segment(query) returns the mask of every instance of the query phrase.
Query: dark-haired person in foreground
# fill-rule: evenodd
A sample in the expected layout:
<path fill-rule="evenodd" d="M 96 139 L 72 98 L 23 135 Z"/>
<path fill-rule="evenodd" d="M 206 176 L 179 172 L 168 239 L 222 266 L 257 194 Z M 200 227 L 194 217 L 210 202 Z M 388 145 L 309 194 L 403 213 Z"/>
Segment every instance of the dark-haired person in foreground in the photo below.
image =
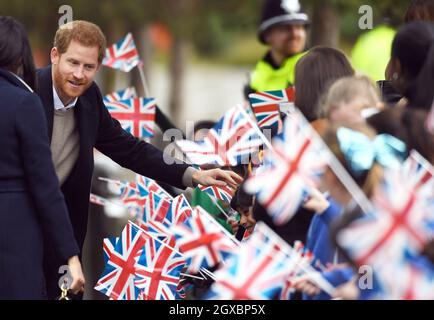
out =
<path fill-rule="evenodd" d="M 0 196 L 0 299 L 27 299 L 47 299 L 43 268 L 44 240 L 49 243 L 53 251 L 68 265 L 72 279 L 70 287 L 74 294 L 84 289 L 84 278 L 78 256 L 79 248 L 75 239 L 65 203 L 52 162 L 43 108 L 40 100 L 33 90 L 36 81 L 34 64 L 28 38 L 22 25 L 11 17 L 0 16 Z"/>

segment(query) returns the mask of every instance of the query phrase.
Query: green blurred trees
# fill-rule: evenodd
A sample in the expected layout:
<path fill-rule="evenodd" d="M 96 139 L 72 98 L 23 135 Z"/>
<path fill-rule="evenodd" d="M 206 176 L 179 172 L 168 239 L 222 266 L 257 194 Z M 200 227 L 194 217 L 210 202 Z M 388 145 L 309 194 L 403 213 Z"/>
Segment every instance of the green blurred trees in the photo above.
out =
<path fill-rule="evenodd" d="M 125 1 L 111 0 L 92 1 L 88 0 L 41 0 L 37 1 L 19 0 L 0 0 L 0 14 L 14 16 L 24 23 L 31 37 L 33 43 L 44 48 L 50 46 L 59 19 L 58 8 L 64 4 L 71 5 L 74 11 L 74 19 L 85 19 L 97 23 L 107 35 L 109 42 L 119 38 L 128 31 L 137 31 L 142 29 L 144 25 L 154 22 L 162 22 L 167 26 L 175 38 L 191 43 L 201 56 L 212 57 L 224 52 L 241 35 L 255 37 L 257 27 L 259 22 L 262 0 L 243 0 L 239 1 L 227 0 L 129 0 Z M 358 8 L 366 3 L 374 8 L 374 21 L 379 24 L 386 15 L 394 21 L 401 22 L 404 13 L 409 3 L 409 0 L 389 0 L 385 1 L 367 0 L 302 0 L 303 5 L 307 8 L 313 22 L 311 30 L 312 44 L 324 44 L 336 46 L 340 45 L 340 33 L 346 41 L 353 39 L 363 31 L 358 28 Z"/>
<path fill-rule="evenodd" d="M 176 116 L 176 110 L 180 110 L 179 105 L 183 71 L 187 54 L 185 47 L 192 46 L 200 57 L 211 58 L 227 53 L 230 48 L 238 48 L 233 44 L 244 44 L 246 39 L 256 39 L 256 32 L 261 14 L 262 0 L 144 0 L 102 0 L 98 1 L 84 0 L 40 0 L 36 1 L 22 0 L 0 0 L 0 14 L 14 16 L 25 25 L 33 44 L 47 59 L 53 36 L 57 28 L 60 15 L 57 11 L 61 5 L 68 4 L 73 8 L 73 18 L 87 20 L 97 23 L 105 33 L 110 44 L 117 40 L 130 31 L 135 35 L 137 45 L 142 54 L 145 64 L 149 66 L 149 56 L 152 51 L 147 40 L 146 27 L 155 22 L 160 22 L 167 27 L 172 36 L 172 45 L 169 55 L 169 71 L 171 76 L 170 103 L 171 114 Z M 335 46 L 342 46 L 342 40 L 350 45 L 363 30 L 358 29 L 359 12 L 358 7 L 368 4 L 374 8 L 374 23 L 379 23 L 387 16 L 396 24 L 400 23 L 408 5 L 409 0 L 300 0 L 306 8 L 313 22 L 310 29 L 311 45 L 321 44 Z M 261 47 L 254 47 L 251 54 L 251 64 L 261 56 L 263 52 L 255 52 Z M 137 83 L 139 77 L 133 73 L 133 83 Z M 109 76 L 112 71 L 104 70 Z M 237 54 L 235 49 L 230 53 Z"/>
<path fill-rule="evenodd" d="M 373 14 L 374 26 L 384 22 L 386 18 L 390 24 L 397 26 L 403 22 L 403 17 L 410 1 L 406 0 L 392 0 L 388 1 L 368 0 L 306 0 L 302 3 L 305 3 L 312 19 L 311 42 L 312 45 L 328 45 L 337 47 L 342 45 L 341 36 L 343 36 L 343 40 L 353 42 L 357 36 L 361 34 L 364 30 L 359 29 L 358 22 L 361 16 L 358 12 L 359 7 L 363 5 L 370 5 L 373 9 Z"/>

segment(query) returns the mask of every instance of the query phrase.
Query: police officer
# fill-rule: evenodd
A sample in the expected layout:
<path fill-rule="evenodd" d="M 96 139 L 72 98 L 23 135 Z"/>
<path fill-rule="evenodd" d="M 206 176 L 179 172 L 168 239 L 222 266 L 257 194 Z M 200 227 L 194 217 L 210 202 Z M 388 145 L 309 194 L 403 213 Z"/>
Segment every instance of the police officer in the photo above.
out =
<path fill-rule="evenodd" d="M 261 23 L 258 30 L 258 37 L 261 43 L 268 45 L 269 49 L 263 59 L 258 62 L 252 73 L 249 85 L 246 89 L 246 93 L 284 89 L 294 84 L 295 72 L 295 65 L 302 55 L 306 44 L 306 28 L 309 24 L 309 20 L 308 15 L 301 10 L 301 6 L 298 0 L 266 0 L 263 7 Z"/>

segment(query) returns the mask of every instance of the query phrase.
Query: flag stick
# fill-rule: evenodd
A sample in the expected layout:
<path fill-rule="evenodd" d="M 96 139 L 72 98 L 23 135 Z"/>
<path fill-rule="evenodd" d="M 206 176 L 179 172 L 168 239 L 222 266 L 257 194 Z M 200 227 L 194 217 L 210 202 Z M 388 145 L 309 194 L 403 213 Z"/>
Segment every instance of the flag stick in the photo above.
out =
<path fill-rule="evenodd" d="M 180 273 L 181 276 L 187 277 L 200 280 L 206 280 L 202 277 L 200 277 L 189 274 L 184 273 Z M 182 281 L 182 280 L 183 279 L 179 280 Z"/>
<path fill-rule="evenodd" d="M 310 265 L 306 265 L 302 263 L 297 263 L 298 267 L 305 272 L 308 277 L 318 285 L 321 289 L 333 297 L 335 289 L 317 270 L 316 270 Z M 277 235 L 276 235 L 274 231 L 264 223 L 261 221 L 256 224 L 255 231 L 262 232 L 259 230 L 264 229 L 268 231 L 261 233 L 273 239 L 276 244 L 280 244 L 279 248 L 280 247 L 284 253 L 288 255 L 288 258 L 292 260 L 297 259 L 294 257 L 296 250 L 292 248 L 289 244 L 284 241 Z"/>
<path fill-rule="evenodd" d="M 434 176 L 434 169 L 433 167 L 420 153 L 413 149 L 410 153 L 410 157 L 412 157 L 421 164 L 422 167 L 426 170 L 432 175 Z"/>
<path fill-rule="evenodd" d="M 138 191 L 138 189 L 136 188 L 132 188 L 130 184 L 132 183 L 130 182 L 126 182 L 118 180 L 111 179 L 103 177 L 98 177 L 98 180 L 106 182 L 111 183 L 125 187 L 131 188 L 132 189 Z"/>
<path fill-rule="evenodd" d="M 242 113 L 246 119 L 249 123 L 251 125 L 261 138 L 266 146 L 271 150 L 274 151 L 274 148 L 271 143 L 265 136 L 260 129 L 256 123 L 254 123 L 250 117 L 240 104 L 237 107 Z"/>
<path fill-rule="evenodd" d="M 209 197 L 213 203 L 226 218 L 227 219 L 231 218 L 228 215 L 218 203 L 217 199 L 216 199 L 210 195 L 208 193 L 204 192 Z"/>
<path fill-rule="evenodd" d="M 129 221 L 130 223 L 148 236 L 155 240 L 156 241 L 170 249 L 176 253 L 184 257 L 185 257 L 185 255 L 179 251 L 165 243 L 165 242 L 155 237 L 151 234 L 142 228 L 138 225 L 131 221 Z M 215 278 L 214 274 L 208 270 L 202 267 L 201 270 L 208 274 L 209 275 L 211 275 Z"/>
<path fill-rule="evenodd" d="M 102 199 L 108 203 L 106 204 L 110 204 L 114 205 L 127 209 L 131 208 L 127 206 L 113 201 L 103 197 L 95 195 L 96 196 Z M 107 205 L 101 205 L 105 207 Z M 93 204 L 100 205 L 96 203 L 95 203 Z"/>
<path fill-rule="evenodd" d="M 144 65 L 141 61 L 138 66 L 137 64 L 137 68 L 138 68 L 141 80 L 144 92 L 145 99 L 150 97 L 150 93 L 145 76 L 144 70 Z"/>

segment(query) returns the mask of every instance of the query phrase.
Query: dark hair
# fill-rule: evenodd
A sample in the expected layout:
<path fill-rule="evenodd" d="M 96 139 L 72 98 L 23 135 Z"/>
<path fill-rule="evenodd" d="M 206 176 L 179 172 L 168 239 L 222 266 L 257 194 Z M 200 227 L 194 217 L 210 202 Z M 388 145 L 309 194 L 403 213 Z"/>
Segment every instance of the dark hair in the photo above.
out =
<path fill-rule="evenodd" d="M 434 0 L 413 0 L 408 8 L 404 19 L 406 23 L 419 20 L 426 21 L 434 21 Z"/>
<path fill-rule="evenodd" d="M 402 75 L 406 82 L 403 94 L 409 101 L 410 107 L 421 108 L 427 110 L 431 107 L 433 101 L 434 95 L 432 88 L 434 87 L 434 24 L 429 22 L 421 21 L 416 21 L 404 25 L 398 32 L 392 44 L 392 58 L 396 59 L 401 63 Z"/>
<path fill-rule="evenodd" d="M 29 41 L 23 25 L 12 17 L 0 16 L 0 68 L 5 69 L 21 76 L 24 81 L 32 88 L 35 89 L 36 85 L 36 81 L 35 66 Z"/>
<path fill-rule="evenodd" d="M 203 129 L 211 129 L 216 123 L 215 121 L 209 120 L 202 120 L 196 123 L 194 128 L 195 132 L 196 132 Z"/>
<path fill-rule="evenodd" d="M 313 48 L 297 62 L 295 73 L 295 104 L 306 117 L 310 121 L 315 121 L 318 117 L 318 106 L 320 98 L 334 82 L 340 78 L 353 75 L 354 71 L 350 63 L 344 53 L 336 49 L 329 47 L 318 46 Z"/>
<path fill-rule="evenodd" d="M 425 128 L 424 124 L 429 112 L 424 110 L 412 108 L 398 108 L 388 108 L 368 118 L 367 122 L 380 134 L 386 133 L 392 135 L 406 143 L 408 152 L 413 149 L 418 152 L 431 163 L 434 164 L 434 135 L 430 134 Z"/>

